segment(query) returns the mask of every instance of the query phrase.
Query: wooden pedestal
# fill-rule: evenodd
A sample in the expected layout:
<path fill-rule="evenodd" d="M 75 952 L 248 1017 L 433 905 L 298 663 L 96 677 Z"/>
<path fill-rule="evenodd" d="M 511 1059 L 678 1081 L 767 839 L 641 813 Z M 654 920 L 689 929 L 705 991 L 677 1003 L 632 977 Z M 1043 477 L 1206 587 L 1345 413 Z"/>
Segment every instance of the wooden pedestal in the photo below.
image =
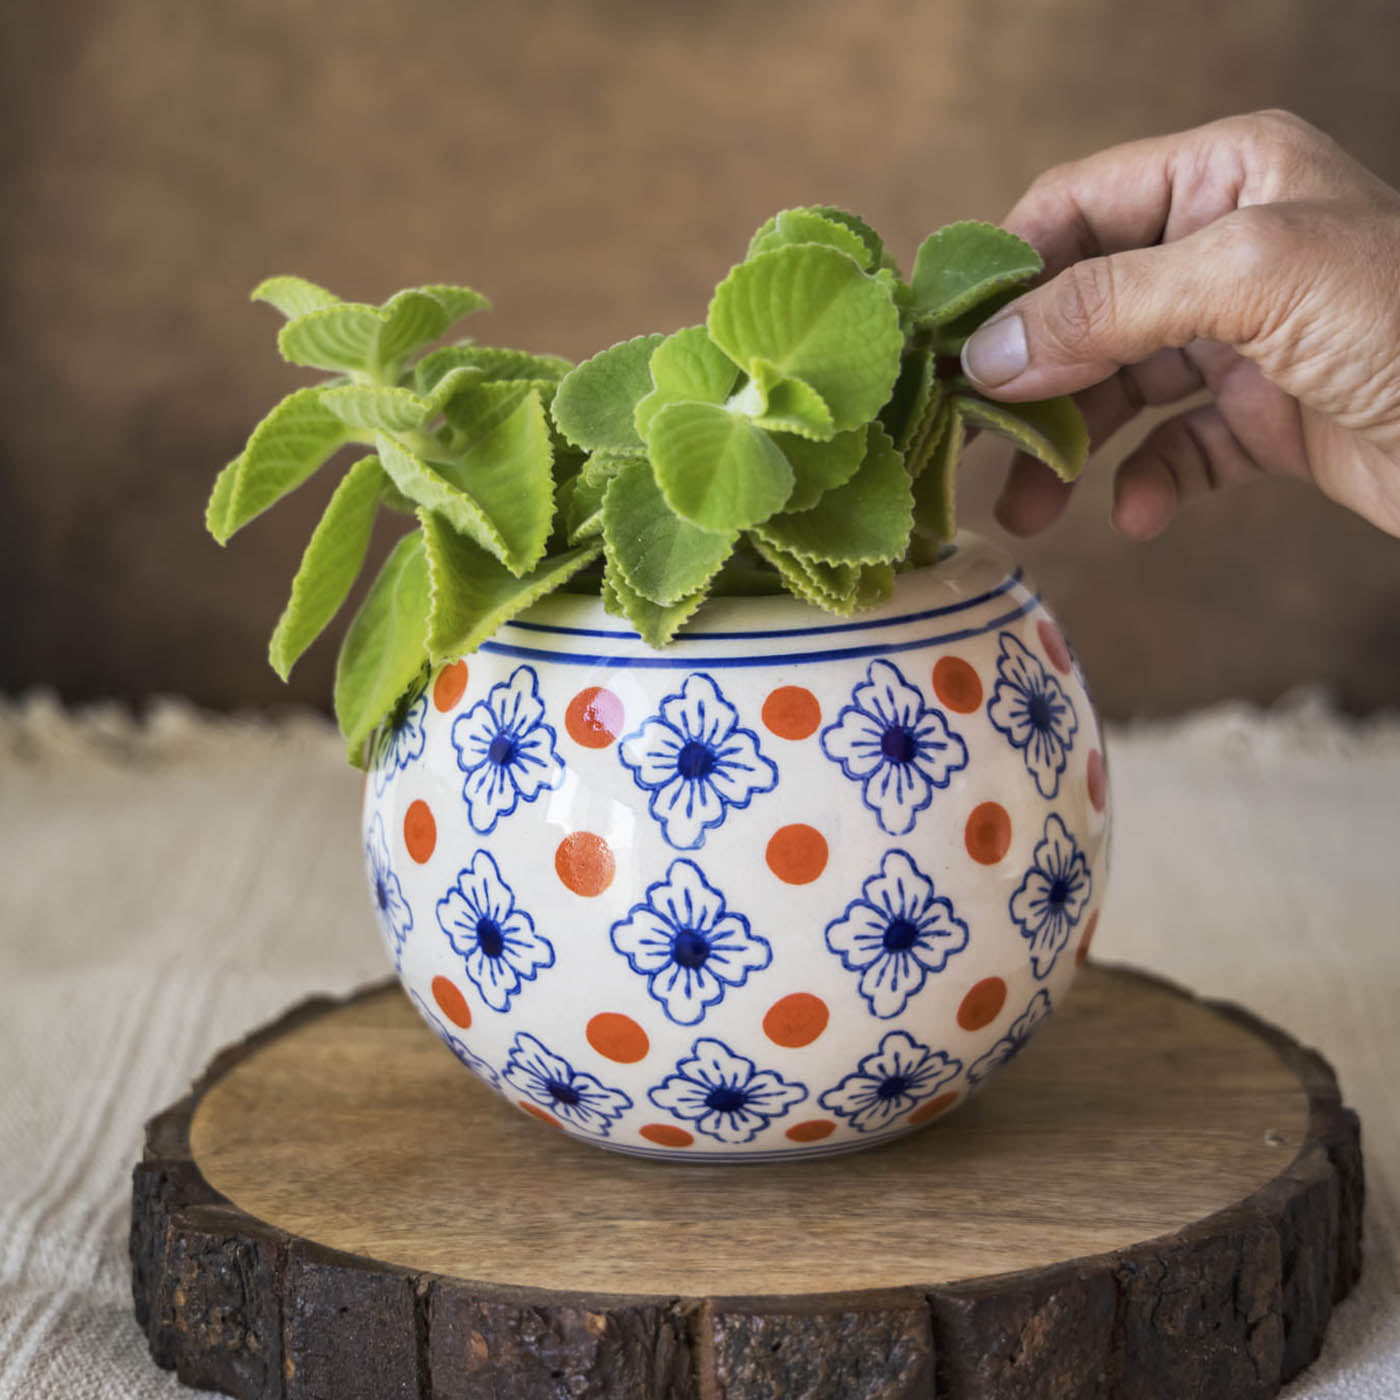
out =
<path fill-rule="evenodd" d="M 344 1002 L 312 1000 L 218 1057 L 190 1096 L 153 1120 L 135 1177 L 131 1249 L 136 1310 L 156 1360 L 188 1382 L 252 1400 L 641 1400 L 1244 1400 L 1269 1396 L 1315 1357 L 1332 1307 L 1359 1277 L 1362 1183 L 1358 1128 L 1323 1060 L 1236 1008 L 1201 1002 L 1142 974 L 1091 966 L 1036 1042 L 979 1097 L 932 1128 L 884 1148 L 791 1165 L 687 1166 L 637 1160 L 571 1141 L 499 1100 L 444 1051 L 395 986 L 374 987 Z"/>

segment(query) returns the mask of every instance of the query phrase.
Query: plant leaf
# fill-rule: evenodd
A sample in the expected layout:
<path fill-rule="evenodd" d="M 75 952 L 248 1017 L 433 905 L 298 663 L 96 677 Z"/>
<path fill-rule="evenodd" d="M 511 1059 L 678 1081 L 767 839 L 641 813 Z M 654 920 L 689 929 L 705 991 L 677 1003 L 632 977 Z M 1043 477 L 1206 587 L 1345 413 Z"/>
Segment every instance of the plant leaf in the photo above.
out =
<path fill-rule="evenodd" d="M 382 465 L 397 489 L 414 504 L 442 515 L 453 528 L 478 540 L 499 559 L 509 553 L 504 537 L 476 499 L 444 474 L 438 463 L 430 463 L 385 435 L 379 435 L 377 446 Z"/>
<path fill-rule="evenodd" d="M 383 319 L 370 368 L 391 379 L 396 375 L 398 363 L 414 350 L 437 339 L 466 314 L 489 305 L 487 299 L 469 288 L 440 284 L 400 291 L 386 301 L 379 310 Z"/>
<path fill-rule="evenodd" d="M 220 545 L 224 545 L 234 531 L 228 523 L 232 498 L 242 460 L 241 455 L 228 463 L 218 474 L 206 507 L 205 522 L 208 531 Z"/>
<path fill-rule="evenodd" d="M 956 477 L 965 437 L 965 428 L 958 401 L 952 400 L 945 403 L 928 435 L 924 466 L 913 485 L 915 527 L 923 536 L 940 541 L 951 539 L 956 533 Z"/>
<path fill-rule="evenodd" d="M 587 458 L 580 470 L 581 476 L 589 482 L 604 485 L 616 476 L 631 457 L 619 454 L 595 453 Z"/>
<path fill-rule="evenodd" d="M 219 475 L 206 520 L 220 543 L 304 481 L 340 447 L 355 437 L 353 432 L 321 403 L 322 389 L 313 386 L 288 394 L 256 427 L 240 457 Z M 222 519 L 212 520 L 215 504 L 223 502 Z"/>
<path fill-rule="evenodd" d="M 287 322 L 279 331 L 278 346 L 284 359 L 299 365 L 321 369 L 365 372 L 375 359 L 383 316 L 379 309 L 365 304 L 343 302 L 318 310 L 309 312 Z"/>
<path fill-rule="evenodd" d="M 767 541 L 754 532 L 748 536 L 749 543 L 759 555 L 777 571 L 785 588 L 798 599 L 839 615 L 849 615 L 854 611 L 856 583 L 859 571 L 853 566 L 829 566 L 802 559 L 791 552 Z"/>
<path fill-rule="evenodd" d="M 737 530 L 724 534 L 704 530 L 677 515 L 668 505 L 645 458 L 631 460 L 608 486 L 603 507 L 603 533 L 609 559 L 631 589 L 653 603 L 671 607 L 706 586 L 722 566 L 737 539 Z"/>
<path fill-rule="evenodd" d="M 284 275 L 267 278 L 254 289 L 249 300 L 264 302 L 273 306 L 289 320 L 342 303 L 341 298 L 316 284 L 296 276 Z"/>
<path fill-rule="evenodd" d="M 863 242 L 870 256 L 870 266 L 890 269 L 898 276 L 898 268 L 893 259 L 888 253 L 879 234 L 858 216 L 842 207 L 826 205 L 809 206 L 810 211 L 842 225 L 854 232 Z"/>
<path fill-rule="evenodd" d="M 1013 403 L 994 403 L 978 397 L 958 395 L 954 400 L 962 417 L 972 424 L 1003 436 L 1047 465 L 1063 480 L 1072 481 L 1080 474 L 1088 458 L 1089 444 L 1088 430 L 1078 406 L 1068 397 Z"/>
<path fill-rule="evenodd" d="M 816 391 L 800 379 L 781 378 L 767 388 L 767 407 L 762 414 L 754 417 L 755 424 L 770 431 L 790 433 L 816 441 L 829 441 L 835 434 L 834 421 L 831 411 Z"/>
<path fill-rule="evenodd" d="M 382 495 L 389 482 L 376 456 L 368 456 L 353 464 L 339 483 L 309 541 L 292 584 L 290 598 L 279 619 L 271 639 L 269 657 L 273 669 L 286 682 L 294 664 L 336 614 L 348 594 L 362 566 Z"/>
<path fill-rule="evenodd" d="M 428 510 L 420 511 L 430 587 L 430 601 L 427 643 L 429 657 L 434 663 L 474 651 L 505 622 L 560 586 L 599 556 L 603 545 L 597 541 L 543 561 L 528 577 L 516 577 L 473 541 L 454 531 L 448 523 Z"/>
<path fill-rule="evenodd" d="M 407 389 L 376 385 L 348 385 L 321 390 L 321 403 L 346 425 L 352 428 L 393 432 L 406 432 L 423 426 L 433 415 L 431 403 Z"/>
<path fill-rule="evenodd" d="M 937 396 L 931 397 L 923 419 L 905 454 L 905 465 L 911 479 L 917 481 L 926 469 L 933 454 L 943 440 L 943 435 L 955 412 L 940 386 Z"/>
<path fill-rule="evenodd" d="M 934 375 L 935 366 L 932 354 L 925 348 L 913 348 L 905 352 L 901 362 L 901 370 L 890 399 L 881 410 L 880 420 L 900 451 L 905 453 L 925 423 L 925 418 L 931 399 L 942 395 Z"/>
<path fill-rule="evenodd" d="M 449 405 L 457 395 L 485 382 L 477 371 L 467 366 L 449 369 L 435 380 L 423 398 L 429 409 L 428 420 L 446 411 Z"/>
<path fill-rule="evenodd" d="M 610 484 L 609 480 L 590 480 L 581 473 L 556 488 L 557 511 L 563 522 L 566 542 L 571 545 L 601 536 L 603 531 L 603 503 Z"/>
<path fill-rule="evenodd" d="M 548 542 L 553 512 L 552 452 L 543 407 L 535 393 L 525 392 L 514 409 L 504 414 L 488 397 L 475 424 L 466 429 L 466 442 L 452 457 L 427 461 L 381 433 L 375 441 L 385 468 L 398 489 L 421 506 L 440 513 L 454 529 L 473 538 L 518 577 L 529 573 L 541 559 Z"/>
<path fill-rule="evenodd" d="M 930 349 L 935 356 L 959 356 L 966 341 L 977 328 L 1003 307 L 1018 299 L 1025 291 L 1024 285 L 1019 283 L 993 294 L 956 318 L 944 324 L 927 328 L 923 333 L 928 339 Z"/>
<path fill-rule="evenodd" d="M 937 326 L 952 321 L 995 293 L 1030 279 L 1044 267 L 1040 256 L 1029 244 L 998 226 L 977 221 L 965 221 L 948 225 L 927 236 L 916 253 L 912 284 L 914 293 L 916 319 L 920 324 Z"/>
<path fill-rule="evenodd" d="M 657 483 L 671 510 L 700 528 L 724 534 L 753 525 L 782 508 L 794 485 L 793 469 L 769 435 L 741 415 L 712 404 L 687 402 L 665 405 L 652 420 L 649 445 Z"/>
<path fill-rule="evenodd" d="M 626 618 L 620 597 L 607 570 L 605 561 L 604 571 L 600 586 L 600 597 L 605 612 L 610 615 L 621 618 Z"/>
<path fill-rule="evenodd" d="M 480 502 L 505 541 L 507 552 L 498 556 L 512 574 L 527 575 L 545 554 L 554 517 L 554 450 L 545 409 L 538 392 L 516 381 L 479 385 L 466 396 L 453 399 L 448 419 L 456 428 L 455 454 L 441 469 Z M 512 393 L 519 392 L 519 399 L 510 407 Z"/>
<path fill-rule="evenodd" d="M 867 430 L 865 453 L 857 473 L 844 485 L 825 492 L 813 508 L 799 513 L 785 513 L 755 528 L 754 535 L 766 543 L 799 556 L 803 560 L 835 565 L 876 563 L 896 559 L 906 551 L 913 520 L 910 484 L 903 460 L 879 424 L 871 423 Z"/>
<path fill-rule="evenodd" d="M 659 605 L 643 597 L 630 587 L 610 560 L 605 565 L 603 591 L 605 608 L 617 615 L 624 617 L 650 647 L 660 649 L 669 643 L 679 629 L 698 609 L 705 600 L 706 592 L 702 589 L 670 606 Z"/>
<path fill-rule="evenodd" d="M 380 309 L 382 323 L 375 343 L 371 368 L 374 372 L 386 374 L 413 350 L 440 337 L 450 324 L 447 308 L 435 297 L 424 290 L 406 289 L 389 298 Z"/>
<path fill-rule="evenodd" d="M 414 365 L 414 381 L 419 392 L 426 394 L 446 375 L 452 371 L 462 369 L 474 371 L 485 381 L 516 380 L 544 380 L 559 381 L 573 367 L 569 361 L 559 357 L 532 354 L 521 350 L 471 345 L 454 345 L 430 352 Z"/>
<path fill-rule="evenodd" d="M 547 548 L 554 511 L 553 448 L 545 410 L 538 392 L 517 381 L 483 384 L 454 399 L 449 407 L 449 420 L 457 430 L 453 458 L 440 464 L 440 470 L 478 501 L 506 544 L 506 551 L 498 556 L 514 574 L 522 575 L 534 569 Z"/>
<path fill-rule="evenodd" d="M 362 767 L 365 741 L 417 678 L 426 660 L 430 591 L 422 532 L 414 531 L 401 539 L 385 562 L 348 629 L 338 657 L 334 691 L 335 710 L 351 763 Z"/>
<path fill-rule="evenodd" d="M 463 445 L 490 430 L 516 412 L 527 396 L 542 396 L 543 392 L 538 381 L 513 380 L 487 381 L 467 371 L 459 382 L 461 386 L 443 405 L 444 415 Z"/>
<path fill-rule="evenodd" d="M 897 311 L 888 285 L 865 275 L 851 258 L 831 247 L 806 244 L 775 248 L 735 267 L 718 286 L 709 308 L 707 326 L 712 340 L 753 377 L 759 361 L 766 361 L 784 377 L 804 380 L 830 408 L 836 431 L 857 427 L 872 418 L 890 395 L 898 370 L 902 339 Z"/>
<path fill-rule="evenodd" d="M 637 402 L 633 422 L 640 437 L 648 440 L 651 422 L 660 408 L 669 403 L 687 401 L 724 404 L 732 392 L 739 376 L 739 369 L 710 339 L 704 326 L 684 328 L 667 337 L 656 347 L 649 361 L 649 371 L 654 388 Z"/>
<path fill-rule="evenodd" d="M 795 484 L 784 508 L 785 512 L 801 512 L 813 508 L 826 492 L 849 481 L 859 468 L 867 450 L 865 429 L 855 429 L 836 435 L 830 442 L 815 442 L 790 434 L 776 434 L 773 438 L 794 471 Z"/>
<path fill-rule="evenodd" d="M 619 343 L 580 363 L 562 379 L 552 405 L 553 419 L 564 437 L 585 450 L 641 454 L 645 448 L 635 426 L 636 404 L 654 388 L 649 368 L 650 356 L 666 337 L 655 333 Z"/>
<path fill-rule="evenodd" d="M 441 304 L 448 317 L 447 329 L 476 310 L 489 310 L 491 306 L 489 299 L 472 288 L 454 284 L 428 284 L 415 289 L 431 296 Z"/>
<path fill-rule="evenodd" d="M 888 562 L 862 565 L 856 584 L 854 605 L 857 611 L 875 607 L 889 600 L 893 593 L 894 579 L 894 566 Z"/>
<path fill-rule="evenodd" d="M 783 210 L 771 218 L 752 236 L 746 256 L 750 259 L 773 248 L 796 244 L 814 243 L 833 247 L 855 260 L 863 271 L 870 271 L 875 265 L 879 254 L 873 252 L 860 233 L 841 221 L 832 218 L 810 207 Z"/>

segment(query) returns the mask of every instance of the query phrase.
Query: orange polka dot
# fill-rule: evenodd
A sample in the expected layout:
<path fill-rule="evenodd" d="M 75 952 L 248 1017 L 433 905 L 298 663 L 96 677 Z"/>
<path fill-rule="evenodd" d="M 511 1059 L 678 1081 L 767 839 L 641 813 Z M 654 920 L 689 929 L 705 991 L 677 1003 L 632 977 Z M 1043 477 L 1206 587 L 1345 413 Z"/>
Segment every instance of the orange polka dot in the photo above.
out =
<path fill-rule="evenodd" d="M 615 876 L 615 859 L 605 840 L 596 834 L 588 832 L 576 832 L 564 838 L 556 849 L 555 862 L 556 872 L 564 885 L 574 893 L 589 897 L 598 895 L 608 888 Z"/>
<path fill-rule="evenodd" d="M 1089 752 L 1087 763 L 1087 787 L 1090 801 L 1096 811 L 1103 812 L 1106 801 L 1106 771 L 1102 753 L 1097 748 Z"/>
<path fill-rule="evenodd" d="M 1002 805 L 993 801 L 987 801 L 974 808 L 967 821 L 965 829 L 965 844 L 969 855 L 977 862 L 986 865 L 996 864 L 1004 858 L 1010 846 L 1012 832 L 1010 815 Z"/>
<path fill-rule="evenodd" d="M 923 1124 L 947 1111 L 959 1098 L 957 1091 L 950 1091 L 936 1096 L 910 1113 L 907 1121 L 912 1125 Z"/>
<path fill-rule="evenodd" d="M 764 724 L 772 733 L 784 739 L 799 740 L 809 737 L 820 725 L 822 716 L 819 702 L 808 688 L 796 686 L 783 686 L 772 691 L 765 700 L 761 713 Z"/>
<path fill-rule="evenodd" d="M 450 1022 L 463 1029 L 471 1028 L 472 1020 L 470 1009 L 461 990 L 446 977 L 440 975 L 433 978 L 431 989 L 435 1002 Z"/>
<path fill-rule="evenodd" d="M 1076 965 L 1079 966 L 1083 964 L 1088 956 L 1091 944 L 1095 935 L 1099 920 L 1099 911 L 1095 910 L 1090 916 L 1087 922 L 1084 933 L 1076 952 L 1075 957 Z"/>
<path fill-rule="evenodd" d="M 595 686 L 584 689 L 574 696 L 566 709 L 565 724 L 569 736 L 581 746 L 592 749 L 602 749 L 613 743 L 621 732 L 624 721 L 624 707 L 619 697 L 608 689 Z"/>
<path fill-rule="evenodd" d="M 1055 668 L 1064 674 L 1069 674 L 1073 667 L 1067 645 L 1061 633 L 1052 623 L 1045 619 L 1040 619 L 1037 624 L 1037 630 L 1042 646 Z"/>
<path fill-rule="evenodd" d="M 642 1026 L 628 1016 L 618 1013 L 605 1012 L 595 1015 L 587 1024 L 586 1035 L 591 1046 L 601 1055 L 616 1062 L 626 1064 L 637 1063 L 646 1057 L 650 1048 L 648 1036 Z"/>
<path fill-rule="evenodd" d="M 957 1012 L 957 1023 L 963 1030 L 976 1031 L 992 1023 L 1000 1013 L 1007 999 L 1008 990 L 1003 978 L 994 976 L 982 980 L 975 984 L 964 997 Z"/>
<path fill-rule="evenodd" d="M 960 657 L 947 656 L 940 659 L 933 668 L 932 680 L 935 693 L 944 706 L 958 713 L 968 714 L 977 710 L 982 701 L 983 691 L 981 681 L 973 667 Z"/>
<path fill-rule="evenodd" d="M 403 828 L 405 846 L 414 861 L 421 864 L 429 860 L 435 849 L 437 834 L 435 820 L 429 806 L 423 800 L 414 800 L 405 813 Z"/>
<path fill-rule="evenodd" d="M 662 1146 L 676 1148 L 688 1147 L 694 1143 L 694 1136 L 689 1132 L 671 1124 L 646 1124 L 638 1130 L 641 1137 Z"/>
<path fill-rule="evenodd" d="M 829 1009 L 821 997 L 800 992 L 785 996 L 771 1006 L 763 1020 L 764 1031 L 775 1044 L 790 1048 L 799 1048 L 812 1043 L 823 1033 L 829 1021 Z"/>
<path fill-rule="evenodd" d="M 836 1124 L 831 1120 L 824 1119 L 820 1120 L 811 1120 L 793 1125 L 787 1129 L 785 1135 L 791 1140 L 798 1142 L 813 1142 L 826 1138 L 834 1131 Z"/>
<path fill-rule="evenodd" d="M 441 712 L 448 712 L 459 701 L 465 690 L 468 679 L 468 668 L 465 662 L 458 660 L 444 667 L 439 673 L 434 683 L 433 694 L 434 705 Z"/>
<path fill-rule="evenodd" d="M 517 1105 L 528 1114 L 551 1126 L 562 1130 L 564 1126 L 560 1121 L 540 1107 L 527 1101 L 521 1100 Z"/>
<path fill-rule="evenodd" d="M 818 878 L 826 867 L 829 853 L 827 842 L 821 833 L 809 825 L 798 823 L 782 827 L 770 838 L 766 850 L 766 860 L 769 867 L 778 878 L 789 884 L 806 884 Z"/>

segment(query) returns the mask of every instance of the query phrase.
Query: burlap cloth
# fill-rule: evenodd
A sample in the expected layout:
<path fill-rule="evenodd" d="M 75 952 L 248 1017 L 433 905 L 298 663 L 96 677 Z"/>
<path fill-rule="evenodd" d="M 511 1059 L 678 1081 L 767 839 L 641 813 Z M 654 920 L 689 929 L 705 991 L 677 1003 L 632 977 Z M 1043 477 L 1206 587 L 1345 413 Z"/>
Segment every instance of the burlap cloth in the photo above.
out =
<path fill-rule="evenodd" d="M 359 782 L 324 723 L 308 718 L 265 724 L 211 720 L 169 703 L 137 725 L 115 712 L 69 716 L 42 699 L 0 707 L 0 1395 L 5 1400 L 109 1400 L 190 1395 L 151 1364 L 131 1313 L 126 1247 L 129 1181 L 144 1118 L 179 1095 L 216 1048 L 314 990 L 344 990 L 386 971 L 362 884 L 356 814 Z M 1115 865 L 1096 950 L 1243 1003 L 1321 1049 L 1337 1067 L 1348 1101 L 1361 1112 L 1369 1177 L 1367 1268 L 1360 1290 L 1335 1314 L 1323 1360 L 1286 1393 L 1325 1400 L 1396 1400 L 1400 1375 L 1400 719 L 1355 727 L 1307 701 L 1268 715 L 1221 709 L 1173 725 L 1112 732 L 1108 749 L 1116 803 Z"/>

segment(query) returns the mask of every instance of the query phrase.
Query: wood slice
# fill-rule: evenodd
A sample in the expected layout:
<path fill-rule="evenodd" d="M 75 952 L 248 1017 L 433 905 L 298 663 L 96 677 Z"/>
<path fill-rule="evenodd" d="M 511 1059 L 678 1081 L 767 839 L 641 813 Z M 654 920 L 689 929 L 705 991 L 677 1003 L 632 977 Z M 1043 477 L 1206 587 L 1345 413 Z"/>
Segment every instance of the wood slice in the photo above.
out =
<path fill-rule="evenodd" d="M 1272 1395 L 1316 1356 L 1332 1307 L 1360 1275 L 1362 1171 L 1358 1126 L 1324 1061 L 1236 1007 L 1204 1002 L 1140 973 L 1090 966 L 1036 1043 L 972 1102 L 932 1128 L 880 1149 L 795 1164 L 670 1166 L 578 1144 L 510 1107 L 457 1065 L 392 984 L 341 1001 L 312 1000 L 218 1057 L 190 1096 L 153 1120 L 135 1177 L 131 1246 L 135 1308 L 156 1360 L 186 1381 L 250 1400 L 579 1400 L 930 1400 L 1245 1400 Z"/>

